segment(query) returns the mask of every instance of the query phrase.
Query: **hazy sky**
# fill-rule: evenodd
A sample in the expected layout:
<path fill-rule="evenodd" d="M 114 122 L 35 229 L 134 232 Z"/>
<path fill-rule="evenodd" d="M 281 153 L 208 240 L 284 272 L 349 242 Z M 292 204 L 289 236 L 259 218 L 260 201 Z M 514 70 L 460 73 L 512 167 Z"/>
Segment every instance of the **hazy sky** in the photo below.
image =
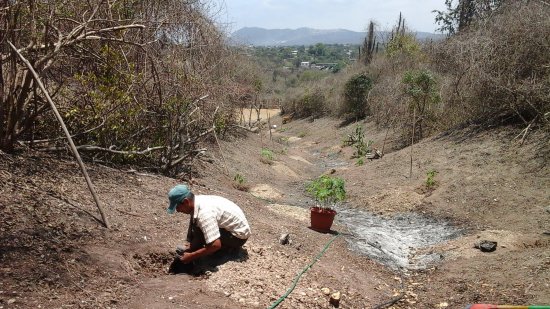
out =
<path fill-rule="evenodd" d="M 356 31 L 365 31 L 370 19 L 378 23 L 382 30 L 391 28 L 398 18 L 399 12 L 402 12 L 409 27 L 416 31 L 434 32 L 437 27 L 434 22 L 435 14 L 430 12 L 435 9 L 444 10 L 444 0 L 381 0 L 377 1 L 371 0 L 225 0 L 226 12 L 222 18 L 229 23 L 231 31 L 235 31 L 243 27 L 259 27 L 271 29 L 295 29 L 301 27 L 306 27 L 320 29 L 346 29 Z"/>

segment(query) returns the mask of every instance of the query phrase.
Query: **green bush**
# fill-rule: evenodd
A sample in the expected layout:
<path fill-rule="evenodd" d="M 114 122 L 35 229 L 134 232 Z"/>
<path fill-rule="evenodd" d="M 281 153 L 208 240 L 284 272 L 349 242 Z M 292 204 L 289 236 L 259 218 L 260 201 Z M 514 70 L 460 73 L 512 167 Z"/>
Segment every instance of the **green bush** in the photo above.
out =
<path fill-rule="evenodd" d="M 337 177 L 333 177 L 326 175 L 322 175 L 316 179 L 307 186 L 307 191 L 314 196 L 315 200 L 321 203 L 320 207 L 329 208 L 337 203 L 346 200 L 345 181 L 342 179 Z"/>
<path fill-rule="evenodd" d="M 372 89 L 373 83 L 372 79 L 363 73 L 364 74 L 359 74 L 352 77 L 345 83 L 343 95 L 344 99 L 342 114 L 346 114 L 356 119 L 357 120 L 365 118 L 369 113 L 368 98 L 368 92 Z"/>

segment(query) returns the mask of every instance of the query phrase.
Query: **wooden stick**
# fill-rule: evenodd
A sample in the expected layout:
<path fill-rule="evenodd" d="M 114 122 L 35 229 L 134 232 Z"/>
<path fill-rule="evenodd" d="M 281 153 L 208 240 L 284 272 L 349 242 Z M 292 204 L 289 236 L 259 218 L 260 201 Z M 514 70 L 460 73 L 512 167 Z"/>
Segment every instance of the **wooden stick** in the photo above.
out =
<path fill-rule="evenodd" d="M 12 43 L 8 41 L 8 43 L 15 52 L 18 55 L 28 68 L 32 74 L 38 85 L 44 94 L 50 105 L 66 136 L 69 143 L 72 151 L 74 155 L 77 160 L 79 165 L 86 180 L 87 185 L 91 193 L 99 211 L 102 218 L 103 223 L 106 228 L 110 228 L 109 223 L 101 206 L 98 198 L 93 188 L 91 180 L 89 176 L 82 160 L 77 150 L 69 132 L 63 120 L 51 98 L 48 92 L 45 88 L 40 78 L 30 63 L 17 49 Z"/>
<path fill-rule="evenodd" d="M 214 121 L 212 130 L 217 144 L 219 148 L 220 152 L 221 155 L 224 163 L 223 163 L 227 176 L 230 177 L 227 162 L 223 153 L 223 151 L 216 132 L 215 127 L 215 121 Z M 214 112 L 214 120 L 217 112 L 219 108 L 219 106 L 217 106 Z"/>
<path fill-rule="evenodd" d="M 416 114 L 416 109 L 413 105 L 413 110 L 412 133 L 411 142 L 410 161 L 410 173 L 409 177 L 412 181 L 412 176 L 413 158 L 413 154 L 414 138 L 415 132 Z"/>
<path fill-rule="evenodd" d="M 389 131 L 392 126 L 395 119 L 395 117 L 394 117 L 388 127 L 386 131 L 385 137 L 383 142 L 382 151 L 382 157 L 385 153 L 385 146 L 387 138 Z"/>
<path fill-rule="evenodd" d="M 272 134 L 271 129 L 272 131 L 272 128 L 270 120 L 270 116 L 269 109 L 266 109 L 267 113 L 268 120 L 269 132 L 270 140 L 273 146 Z"/>

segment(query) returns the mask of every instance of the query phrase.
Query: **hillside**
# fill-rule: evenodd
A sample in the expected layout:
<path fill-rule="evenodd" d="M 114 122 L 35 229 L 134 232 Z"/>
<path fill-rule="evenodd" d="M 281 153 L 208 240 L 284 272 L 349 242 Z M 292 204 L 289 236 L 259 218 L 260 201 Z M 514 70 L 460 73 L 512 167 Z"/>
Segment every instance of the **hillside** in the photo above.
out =
<path fill-rule="evenodd" d="M 294 121 L 283 125 L 278 117 L 271 122 L 277 125 L 270 143 L 268 133 L 239 135 L 215 145 L 208 145 L 208 156 L 196 166 L 194 179 L 176 179 L 124 169 L 119 170 L 89 163 L 90 174 L 113 227 L 107 231 L 96 220 L 97 212 L 75 163 L 71 160 L 34 152 L 12 155 L 0 153 L 1 269 L 0 304 L 6 308 L 59 308 L 72 306 L 82 308 L 266 308 L 287 291 L 295 277 L 334 236 L 310 231 L 307 208 L 313 202 L 304 192 L 304 183 L 327 171 L 346 180 L 349 199 L 333 229 L 343 234 L 302 278 L 280 308 L 330 308 L 327 297 L 321 291 L 322 287 L 343 293 L 340 308 L 369 308 L 401 296 L 394 308 L 464 308 L 466 304 L 478 302 L 509 304 L 550 304 L 550 278 L 548 189 L 550 185 L 547 143 L 541 142 L 536 132 L 529 135 L 522 147 L 514 137 L 520 132 L 513 128 L 503 128 L 486 131 L 467 129 L 430 138 L 414 146 L 413 178 L 409 178 L 410 148 L 388 151 L 383 158 L 357 166 L 350 147 L 342 148 L 341 141 L 354 130 L 355 124 L 336 130 L 337 120 Z M 244 251 L 197 277 L 167 275 L 165 271 L 176 245 L 182 241 L 188 224 L 187 215 L 166 215 L 167 193 L 173 184 L 188 181 L 198 194 L 219 194 L 232 199 L 242 207 L 250 221 L 253 234 Z M 349 249 L 359 242 L 343 214 L 351 210 L 372 213 L 380 220 L 412 213 L 446 223 L 461 231 L 450 240 L 411 252 L 410 262 L 427 253 L 441 257 L 426 268 L 395 270 L 366 255 Z M 374 124 L 361 122 L 369 138 L 380 148 L 386 132 L 376 130 Z M 474 242 L 485 239 L 499 242 L 496 252 L 484 253 L 472 247 Z M 244 176 L 252 194 L 234 188 L 233 177 L 237 172 Z M 427 170 L 436 170 L 436 188 L 429 190 L 424 188 Z M 276 154 L 271 164 L 262 163 L 260 151 L 267 147 Z M 291 244 L 280 245 L 279 236 L 290 233 Z M 394 149 L 391 133 L 385 149 Z"/>
<path fill-rule="evenodd" d="M 267 29 L 255 27 L 246 27 L 238 30 L 231 34 L 231 41 L 235 44 L 242 44 L 258 46 L 286 46 L 313 45 L 317 43 L 330 44 L 361 44 L 366 36 L 366 32 L 359 32 L 342 29 L 322 30 L 309 28 L 287 29 Z M 442 35 L 424 32 L 417 32 L 416 36 L 419 40 L 438 39 L 442 38 Z M 377 33 L 378 37 L 386 37 L 388 33 L 381 31 Z"/>

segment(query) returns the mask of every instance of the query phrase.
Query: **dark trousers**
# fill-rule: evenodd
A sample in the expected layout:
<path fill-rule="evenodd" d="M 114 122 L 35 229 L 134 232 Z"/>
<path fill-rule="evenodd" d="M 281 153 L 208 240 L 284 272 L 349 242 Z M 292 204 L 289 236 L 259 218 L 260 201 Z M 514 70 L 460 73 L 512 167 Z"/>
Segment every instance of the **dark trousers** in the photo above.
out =
<path fill-rule="evenodd" d="M 190 244 L 188 251 L 194 251 L 203 247 L 206 246 L 204 235 L 201 229 L 194 224 L 190 224 L 187 236 L 187 240 Z M 238 238 L 233 235 L 228 231 L 220 227 L 220 239 L 222 247 L 221 250 L 233 249 L 237 249 L 241 247 L 246 243 L 247 239 L 242 239 Z"/>
<path fill-rule="evenodd" d="M 241 247 L 246 243 L 247 239 L 240 239 L 234 236 L 228 231 L 224 229 L 220 229 L 220 241 L 223 247 L 218 252 L 222 254 L 231 253 L 235 250 Z M 204 235 L 201 229 L 193 224 L 190 224 L 187 236 L 187 240 L 190 244 L 189 248 L 185 251 L 194 251 L 206 246 Z M 178 253 L 171 264 L 168 271 L 169 273 L 176 274 L 184 273 L 197 275 L 194 263 L 183 264 L 180 260 L 180 253 Z"/>

